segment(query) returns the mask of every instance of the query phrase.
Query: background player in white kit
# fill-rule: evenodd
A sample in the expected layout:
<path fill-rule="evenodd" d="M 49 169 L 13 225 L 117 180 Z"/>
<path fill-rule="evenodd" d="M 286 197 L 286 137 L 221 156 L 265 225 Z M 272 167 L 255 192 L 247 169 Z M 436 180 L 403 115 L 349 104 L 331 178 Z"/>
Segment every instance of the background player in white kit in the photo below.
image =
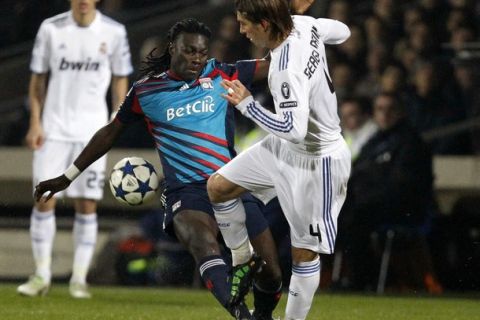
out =
<path fill-rule="evenodd" d="M 61 174 L 66 170 L 71 174 L 76 174 L 75 170 L 66 168 L 78 155 L 93 134 L 108 121 L 108 110 L 106 100 L 106 92 L 111 81 L 112 109 L 116 110 L 125 96 L 129 86 L 127 76 L 132 72 L 131 57 L 125 27 L 100 13 L 96 8 L 97 0 L 71 0 L 71 10 L 48 19 L 41 24 L 35 40 L 30 67 L 32 72 L 29 88 L 29 99 L 31 111 L 29 130 L 26 137 L 26 141 L 29 147 L 34 150 L 33 161 L 33 183 Z M 74 246 L 73 272 L 70 282 L 70 294 L 76 298 L 87 298 L 91 296 L 86 287 L 86 276 L 94 251 L 97 234 L 96 200 L 102 199 L 106 160 L 104 156 L 93 164 L 75 180 L 65 192 L 67 196 L 74 199 L 75 217 L 73 230 Z M 28 282 L 18 287 L 17 291 L 22 295 L 33 296 L 47 293 L 51 279 L 51 255 L 56 226 L 55 221 L 55 198 L 45 202 L 36 202 L 32 210 L 30 230 L 33 254 L 36 267 L 35 273 Z M 55 196 L 64 196 L 61 192 Z"/>
<path fill-rule="evenodd" d="M 238 244 L 236 251 L 247 250 L 248 240 L 244 225 L 244 210 L 240 201 L 236 201 L 237 197 L 247 190 L 259 195 L 272 194 L 265 192 L 274 188 L 291 229 L 293 267 L 286 310 L 286 319 L 306 319 L 314 294 L 319 285 L 320 275 L 319 253 L 332 254 L 334 250 L 338 214 L 345 199 L 347 183 L 350 171 L 350 152 L 341 135 L 335 93 L 328 71 L 324 44 L 338 44 L 344 42 L 350 35 L 349 27 L 338 21 L 301 16 L 291 17 L 288 12 L 287 3 L 283 0 L 236 0 L 237 18 L 240 24 L 240 32 L 246 35 L 255 45 L 271 49 L 271 60 L 269 72 L 269 87 L 274 100 L 276 114 L 270 112 L 253 99 L 249 91 L 238 81 L 225 81 L 224 85 L 229 93 L 224 97 L 245 115 L 271 134 L 239 155 L 211 176 L 208 182 L 209 197 L 214 204 L 216 218 L 219 224 L 226 227 L 220 228 L 224 237 Z M 246 255 L 244 263 L 251 263 Z"/>

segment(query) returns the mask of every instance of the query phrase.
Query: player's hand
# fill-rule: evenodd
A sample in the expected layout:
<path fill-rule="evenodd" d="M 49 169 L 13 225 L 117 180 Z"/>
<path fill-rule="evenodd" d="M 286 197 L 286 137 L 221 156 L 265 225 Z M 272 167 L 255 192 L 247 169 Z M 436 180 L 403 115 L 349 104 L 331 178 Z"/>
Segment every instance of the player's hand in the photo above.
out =
<path fill-rule="evenodd" d="M 293 13 L 291 14 L 302 14 L 306 12 L 314 2 L 314 0 L 291 0 L 290 2 L 290 6 L 292 10 Z"/>
<path fill-rule="evenodd" d="M 252 94 L 250 92 L 239 80 L 228 81 L 230 80 L 223 80 L 221 84 L 223 88 L 227 90 L 227 94 L 222 94 L 223 99 L 224 98 L 230 103 L 234 105 L 238 105 L 240 102 Z"/>
<path fill-rule="evenodd" d="M 42 199 L 46 202 L 53 197 L 54 194 L 65 189 L 69 186 L 71 182 L 64 174 L 55 178 L 43 181 L 40 182 L 35 188 L 34 197 L 37 202 Z M 43 195 L 49 192 L 46 196 Z"/>
<path fill-rule="evenodd" d="M 39 148 L 43 145 L 44 140 L 44 136 L 43 129 L 40 124 L 36 125 L 32 125 L 30 126 L 26 136 L 25 138 L 27 146 L 33 150 L 35 150 Z"/>

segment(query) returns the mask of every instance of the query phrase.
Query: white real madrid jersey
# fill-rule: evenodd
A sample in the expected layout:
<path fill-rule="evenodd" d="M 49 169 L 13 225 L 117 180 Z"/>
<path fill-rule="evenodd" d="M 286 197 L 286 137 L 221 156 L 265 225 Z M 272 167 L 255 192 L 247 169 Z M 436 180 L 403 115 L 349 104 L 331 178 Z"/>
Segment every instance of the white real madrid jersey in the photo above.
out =
<path fill-rule="evenodd" d="M 31 60 L 30 68 L 33 73 L 49 73 L 48 89 L 43 109 L 42 120 L 43 127 L 47 138 L 64 141 L 88 141 L 93 134 L 108 121 L 108 113 L 106 99 L 106 93 L 109 86 L 112 74 L 116 76 L 127 76 L 132 72 L 131 57 L 125 27 L 97 11 L 93 22 L 87 27 L 81 27 L 74 21 L 71 10 L 45 20 L 41 25 L 37 34 Z"/>
<path fill-rule="evenodd" d="M 328 70 L 324 44 L 339 44 L 343 42 L 351 35 L 347 26 L 339 21 L 328 19 L 317 19 L 306 16 L 293 16 L 294 28 L 288 38 L 277 47 L 271 51 L 271 59 L 268 78 L 270 90 L 274 101 L 276 113 L 270 112 L 251 98 L 244 99 L 237 107 L 244 115 L 250 118 L 264 129 L 273 134 L 288 141 L 288 145 L 293 149 L 306 152 L 327 152 L 333 148 L 343 139 L 341 135 L 340 122 L 337 112 L 337 101 L 333 85 Z"/>

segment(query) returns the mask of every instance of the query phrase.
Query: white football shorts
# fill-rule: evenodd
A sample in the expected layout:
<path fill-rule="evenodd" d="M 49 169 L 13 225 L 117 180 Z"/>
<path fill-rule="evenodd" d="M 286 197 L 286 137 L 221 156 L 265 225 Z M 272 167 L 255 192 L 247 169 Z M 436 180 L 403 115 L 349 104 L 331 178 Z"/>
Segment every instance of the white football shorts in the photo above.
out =
<path fill-rule="evenodd" d="M 46 140 L 40 149 L 34 151 L 33 158 L 33 187 L 41 181 L 54 178 L 62 174 L 70 166 L 86 145 L 86 143 L 80 142 L 71 142 L 51 140 Z M 91 165 L 75 179 L 67 189 L 54 195 L 57 199 L 66 196 L 70 198 L 83 198 L 97 200 L 102 199 L 104 185 L 106 165 L 106 156 L 103 156 Z"/>
<path fill-rule="evenodd" d="M 271 198 L 271 191 L 273 187 L 290 226 L 292 246 L 311 250 L 318 253 L 333 254 L 337 232 L 337 219 L 341 208 L 345 200 L 347 189 L 347 184 L 351 168 L 351 157 L 349 149 L 344 141 L 338 143 L 337 147 L 333 151 L 319 155 L 305 154 L 291 150 L 282 139 L 271 135 L 241 153 L 217 172 L 232 182 L 245 188 L 265 202 Z"/>

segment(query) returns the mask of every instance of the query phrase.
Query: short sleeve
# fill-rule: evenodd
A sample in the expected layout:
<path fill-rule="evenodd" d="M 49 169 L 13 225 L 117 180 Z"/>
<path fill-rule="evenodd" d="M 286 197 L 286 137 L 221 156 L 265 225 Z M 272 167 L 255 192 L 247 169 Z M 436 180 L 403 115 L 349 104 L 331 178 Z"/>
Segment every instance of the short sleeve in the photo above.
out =
<path fill-rule="evenodd" d="M 257 60 L 242 60 L 235 63 L 236 64 L 218 63 L 216 67 L 217 68 L 222 71 L 224 79 L 225 77 L 228 80 L 233 80 L 238 79 L 248 88 L 251 84 L 253 80 L 256 69 L 257 64 Z"/>
<path fill-rule="evenodd" d="M 49 71 L 50 42 L 49 34 L 47 25 L 44 23 L 42 23 L 37 33 L 34 44 L 30 65 L 30 70 L 34 73 L 45 73 Z"/>
<path fill-rule="evenodd" d="M 137 96 L 136 96 L 134 87 L 131 87 L 126 97 L 122 103 L 116 116 L 116 119 L 125 124 L 129 124 L 130 123 L 135 122 L 144 118 L 144 115 L 138 100 Z"/>
<path fill-rule="evenodd" d="M 133 68 L 131 62 L 131 56 L 129 44 L 127 35 L 126 30 L 124 26 L 122 26 L 121 31 L 118 36 L 117 44 L 113 52 L 111 66 L 112 64 L 112 71 L 113 75 L 118 76 L 127 76 L 133 72 Z"/>
<path fill-rule="evenodd" d="M 253 80 L 257 65 L 258 60 L 243 60 L 238 62 L 237 61 L 236 66 L 238 73 L 238 80 L 240 80 L 246 87 L 250 87 L 250 86 L 253 81 Z"/>

